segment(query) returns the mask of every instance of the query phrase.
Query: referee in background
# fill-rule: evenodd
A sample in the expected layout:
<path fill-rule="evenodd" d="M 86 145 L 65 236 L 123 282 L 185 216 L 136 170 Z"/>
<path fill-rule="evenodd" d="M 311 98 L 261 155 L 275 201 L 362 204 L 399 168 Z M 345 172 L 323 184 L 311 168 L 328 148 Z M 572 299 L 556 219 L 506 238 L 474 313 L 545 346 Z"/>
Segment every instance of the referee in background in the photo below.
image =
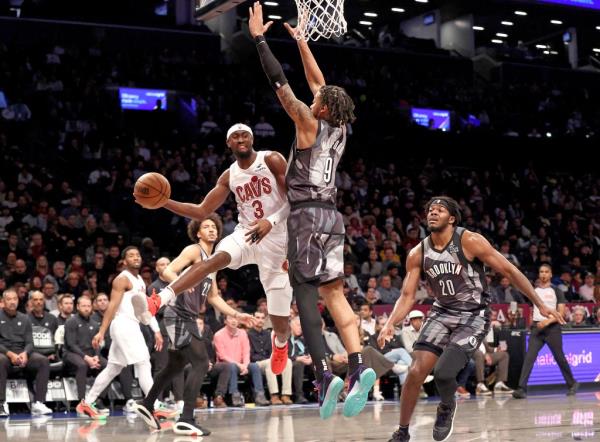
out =
<path fill-rule="evenodd" d="M 564 355 L 563 348 L 561 327 L 554 317 L 545 318 L 541 315 L 538 308 L 534 305 L 533 322 L 529 340 L 529 345 L 520 376 L 518 389 L 513 392 L 514 399 L 523 399 L 527 397 L 527 383 L 538 354 L 544 344 L 548 344 L 554 358 L 559 367 L 568 387 L 567 396 L 574 396 L 579 385 L 574 378 L 570 367 Z M 539 269 L 539 286 L 535 290 L 546 306 L 557 310 L 563 317 L 566 300 L 562 291 L 551 285 L 552 271 L 550 264 L 542 264 Z"/>

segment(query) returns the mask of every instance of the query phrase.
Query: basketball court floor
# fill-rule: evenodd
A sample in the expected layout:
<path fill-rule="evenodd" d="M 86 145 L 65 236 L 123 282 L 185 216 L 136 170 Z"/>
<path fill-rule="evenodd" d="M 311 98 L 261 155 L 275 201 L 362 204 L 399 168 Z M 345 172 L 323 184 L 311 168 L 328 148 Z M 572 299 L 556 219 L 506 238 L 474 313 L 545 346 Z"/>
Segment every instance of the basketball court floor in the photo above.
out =
<path fill-rule="evenodd" d="M 33 420 L 28 416 L 17 416 L 0 422 L 0 441 L 21 441 L 40 442 L 44 441 L 81 442 L 133 442 L 193 441 L 218 442 L 232 441 L 239 442 L 314 442 L 387 441 L 397 424 L 399 408 L 398 402 L 368 403 L 362 414 L 350 419 L 342 417 L 339 405 L 336 415 L 326 422 L 319 419 L 316 405 L 283 407 L 252 408 L 202 411 L 196 414 L 199 423 L 213 431 L 212 435 L 200 438 L 175 435 L 171 432 L 151 433 L 139 418 L 132 416 L 111 416 L 105 424 L 78 418 L 74 415 L 57 414 L 50 420 Z M 515 400 L 509 397 L 467 399 L 459 402 L 453 436 L 448 440 L 459 442 L 490 441 L 545 441 L 600 440 L 600 393 L 582 392 L 574 398 L 567 398 L 564 394 L 530 395 L 526 400 Z M 411 441 L 430 441 L 437 402 L 433 399 L 419 402 L 411 428 Z"/>

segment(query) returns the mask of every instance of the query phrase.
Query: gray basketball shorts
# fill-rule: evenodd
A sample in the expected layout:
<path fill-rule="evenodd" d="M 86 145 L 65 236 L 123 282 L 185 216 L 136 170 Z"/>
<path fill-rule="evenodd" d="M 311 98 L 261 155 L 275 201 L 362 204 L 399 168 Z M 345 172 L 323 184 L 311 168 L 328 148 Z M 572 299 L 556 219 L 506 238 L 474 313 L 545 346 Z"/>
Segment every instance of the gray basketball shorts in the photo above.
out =
<path fill-rule="evenodd" d="M 445 348 L 451 345 L 457 346 L 464 350 L 469 358 L 481 344 L 488 333 L 490 325 L 489 313 L 485 310 L 477 314 L 466 312 L 457 312 L 445 310 L 439 310 L 434 308 L 425 322 L 418 338 L 414 345 L 414 350 L 421 350 L 428 351 L 440 356 Z"/>
<path fill-rule="evenodd" d="M 290 282 L 292 286 L 308 282 L 324 284 L 343 277 L 343 251 L 345 230 L 341 214 L 336 209 L 318 206 L 302 205 L 301 207 L 293 208 L 287 220 L 288 232 L 288 253 Z"/>

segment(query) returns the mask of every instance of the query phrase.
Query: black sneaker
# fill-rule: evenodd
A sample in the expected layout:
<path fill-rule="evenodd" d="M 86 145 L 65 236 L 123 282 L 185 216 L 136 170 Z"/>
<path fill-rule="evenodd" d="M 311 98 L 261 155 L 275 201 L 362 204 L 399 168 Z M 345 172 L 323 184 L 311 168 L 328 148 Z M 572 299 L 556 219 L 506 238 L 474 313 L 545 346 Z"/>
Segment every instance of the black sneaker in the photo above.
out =
<path fill-rule="evenodd" d="M 149 427 L 154 430 L 160 430 L 161 426 L 159 421 L 154 415 L 154 409 L 148 407 L 144 405 L 143 401 L 138 401 L 133 405 L 133 409 L 136 414 L 140 416 Z"/>
<path fill-rule="evenodd" d="M 433 429 L 433 439 L 436 441 L 443 441 L 447 440 L 450 436 L 453 430 L 453 423 L 456 412 L 457 405 L 455 401 L 454 406 L 451 407 L 442 403 L 438 404 L 436 420 Z"/>
<path fill-rule="evenodd" d="M 388 440 L 388 442 L 408 442 L 410 439 L 410 435 L 408 429 L 409 428 L 405 428 L 399 427 L 393 434 L 391 439 Z"/>
<path fill-rule="evenodd" d="M 568 396 L 575 396 L 577 391 L 579 387 L 579 383 L 577 381 L 568 388 L 567 395 Z"/>
<path fill-rule="evenodd" d="M 211 431 L 198 425 L 195 421 L 181 420 L 178 420 L 173 427 L 173 431 L 175 434 L 189 436 L 207 436 L 211 434 Z"/>
<path fill-rule="evenodd" d="M 516 399 L 525 399 L 527 396 L 527 392 L 522 388 L 518 388 L 512 393 L 512 397 Z"/>

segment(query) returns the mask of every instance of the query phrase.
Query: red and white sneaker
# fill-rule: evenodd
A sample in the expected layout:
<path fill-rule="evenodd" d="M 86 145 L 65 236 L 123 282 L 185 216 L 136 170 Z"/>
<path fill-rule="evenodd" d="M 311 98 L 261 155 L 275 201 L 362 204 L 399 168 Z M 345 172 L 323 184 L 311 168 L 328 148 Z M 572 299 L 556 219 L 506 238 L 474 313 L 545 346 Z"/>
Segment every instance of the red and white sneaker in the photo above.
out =
<path fill-rule="evenodd" d="M 271 369 L 273 374 L 277 375 L 281 374 L 284 370 L 287 364 L 288 358 L 288 343 L 286 342 L 285 346 L 280 348 L 275 343 L 276 338 L 273 332 L 272 341 L 272 352 L 270 360 L 271 362 Z"/>
<path fill-rule="evenodd" d="M 76 411 L 79 416 L 87 416 L 95 420 L 106 419 L 106 414 L 102 413 L 96 408 L 95 404 L 89 404 L 84 401 L 86 400 L 81 400 L 76 407 Z"/>

